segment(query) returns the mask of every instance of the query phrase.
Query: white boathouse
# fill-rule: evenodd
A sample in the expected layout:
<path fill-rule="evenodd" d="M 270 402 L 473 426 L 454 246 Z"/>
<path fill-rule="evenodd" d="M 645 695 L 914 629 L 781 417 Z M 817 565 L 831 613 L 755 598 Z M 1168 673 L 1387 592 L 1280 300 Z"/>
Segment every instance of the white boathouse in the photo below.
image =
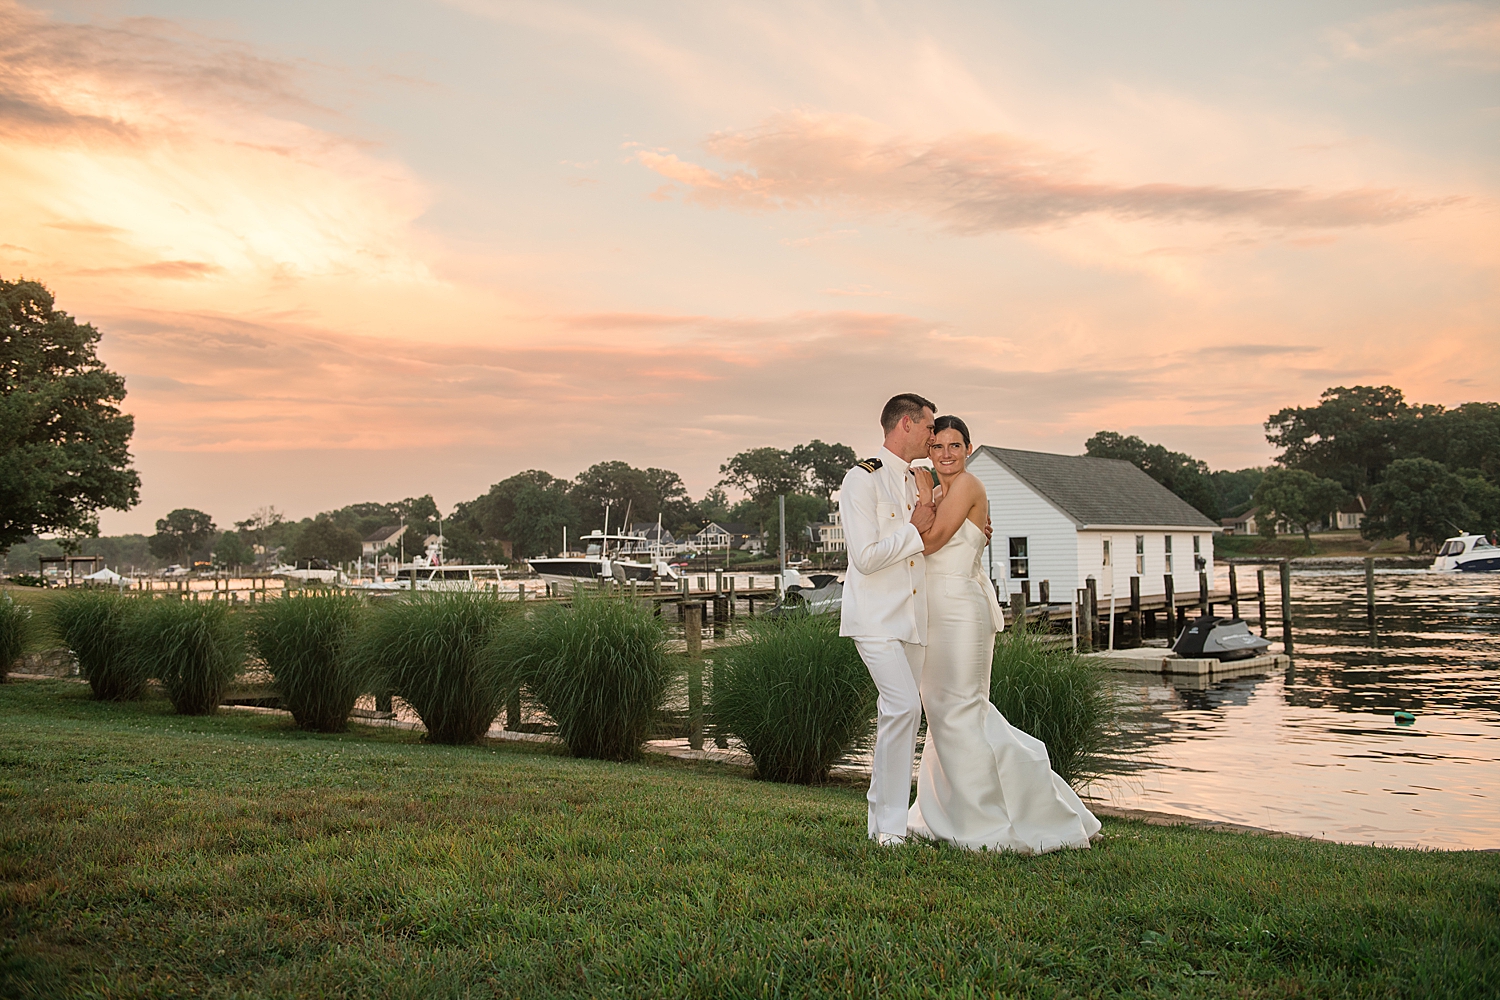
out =
<path fill-rule="evenodd" d="M 1093 576 L 1099 596 L 1129 598 L 1131 576 L 1139 576 L 1142 597 L 1165 595 L 1165 577 L 1170 573 L 1176 593 L 1197 593 L 1200 571 L 1213 575 L 1213 532 L 1221 527 L 1127 461 L 1081 456 L 1070 456 L 983 446 L 976 448 L 966 467 L 986 485 L 993 528 L 992 544 L 985 556 L 990 574 L 1002 596 L 1029 590 L 1032 602 L 1038 599 L 1040 581 L 1048 581 L 1052 603 L 1066 603 Z"/>

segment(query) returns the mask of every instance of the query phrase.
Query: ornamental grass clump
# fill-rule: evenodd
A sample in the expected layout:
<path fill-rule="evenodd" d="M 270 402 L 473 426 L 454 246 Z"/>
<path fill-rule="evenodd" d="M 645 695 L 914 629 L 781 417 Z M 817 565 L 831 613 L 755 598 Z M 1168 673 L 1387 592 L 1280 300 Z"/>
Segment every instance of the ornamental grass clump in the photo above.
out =
<path fill-rule="evenodd" d="M 579 593 L 569 605 L 540 608 L 532 617 L 501 631 L 490 655 L 527 688 L 558 726 L 559 735 L 574 756 L 615 761 L 637 759 L 670 684 L 671 668 L 665 656 L 665 633 L 661 622 L 650 609 L 623 597 Z"/>
<path fill-rule="evenodd" d="M 515 686 L 504 669 L 485 653 L 500 622 L 518 609 L 478 595 L 455 593 L 419 593 L 408 599 L 394 600 L 372 610 L 352 649 L 353 666 L 365 672 L 371 683 L 389 690 L 406 701 L 425 724 L 428 742 L 447 744 L 471 744 L 485 734 Z"/>
<path fill-rule="evenodd" d="M 169 599 L 146 600 L 136 614 L 130 615 L 126 633 L 133 658 L 139 659 L 138 670 L 160 682 L 178 714 L 205 715 L 216 712 L 231 683 L 243 669 L 245 657 L 244 635 L 227 602 L 197 602 Z"/>
<path fill-rule="evenodd" d="M 712 711 L 720 730 L 744 742 L 760 777 L 771 780 L 807 784 L 826 780 L 831 766 L 867 738 L 876 715 L 877 690 L 851 639 L 839 636 L 837 616 L 795 614 L 756 621 L 748 627 L 748 640 L 718 652 L 712 678 Z"/>
<path fill-rule="evenodd" d="M 144 695 L 148 678 L 144 658 L 133 654 L 129 634 L 131 619 L 141 611 L 141 600 L 109 590 L 77 589 L 64 592 L 52 603 L 45 616 L 50 632 L 76 656 L 81 674 L 90 685 L 94 699 L 109 701 L 127 701 L 139 699 Z"/>
<path fill-rule="evenodd" d="M 320 732 L 343 732 L 356 699 L 371 687 L 369 665 L 349 655 L 364 607 L 356 596 L 321 594 L 313 596 L 284 597 L 261 604 L 251 618 L 248 630 L 251 645 L 266 666 L 285 705 L 300 728 Z"/>
<path fill-rule="evenodd" d="M 0 595 L 0 684 L 5 681 L 14 662 L 20 658 L 29 639 L 32 626 L 31 610 L 27 605 L 17 603 L 8 595 Z"/>
<path fill-rule="evenodd" d="M 990 700 L 1011 724 L 1046 744 L 1052 769 L 1071 785 L 1089 780 L 1100 772 L 1102 762 L 1117 732 L 1115 703 L 1108 692 L 1104 670 L 1065 647 L 1049 643 L 1034 633 L 1017 629 L 997 635 L 990 684 Z"/>

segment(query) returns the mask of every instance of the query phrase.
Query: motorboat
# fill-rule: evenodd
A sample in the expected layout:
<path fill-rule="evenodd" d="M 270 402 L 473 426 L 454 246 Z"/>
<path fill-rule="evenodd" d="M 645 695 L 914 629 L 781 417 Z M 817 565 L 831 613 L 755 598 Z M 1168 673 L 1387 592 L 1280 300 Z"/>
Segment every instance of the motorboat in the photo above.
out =
<path fill-rule="evenodd" d="M 557 556 L 527 559 L 528 566 L 546 582 L 566 587 L 580 583 L 610 581 L 626 584 L 631 582 L 648 583 L 659 580 L 675 583 L 680 577 L 678 570 L 667 561 L 662 550 L 660 524 L 658 519 L 656 539 L 638 533 L 608 533 L 607 521 L 604 530 L 596 530 L 577 539 L 584 547 L 582 551 L 564 552 Z"/>
<path fill-rule="evenodd" d="M 1172 648 L 1179 657 L 1194 659 L 1214 658 L 1225 662 L 1250 658 L 1263 654 L 1271 645 L 1269 640 L 1252 634 L 1247 623 L 1240 619 L 1203 616 L 1189 621 Z"/>
<path fill-rule="evenodd" d="M 468 592 L 499 591 L 503 566 L 484 564 L 429 564 L 423 561 L 415 561 L 397 568 L 393 579 L 369 581 L 357 585 L 357 589 L 372 591 L 413 591 Z"/>
<path fill-rule="evenodd" d="M 1447 538 L 1438 552 L 1431 569 L 1437 571 L 1481 572 L 1500 571 L 1500 547 L 1493 543 L 1486 536 L 1467 533 L 1463 533 L 1458 536 Z"/>
<path fill-rule="evenodd" d="M 783 572 L 783 595 L 780 603 L 772 614 L 788 614 L 794 612 L 805 612 L 809 614 L 835 614 L 841 611 L 844 584 L 835 574 L 827 573 L 802 574 L 795 570 L 789 569 Z"/>

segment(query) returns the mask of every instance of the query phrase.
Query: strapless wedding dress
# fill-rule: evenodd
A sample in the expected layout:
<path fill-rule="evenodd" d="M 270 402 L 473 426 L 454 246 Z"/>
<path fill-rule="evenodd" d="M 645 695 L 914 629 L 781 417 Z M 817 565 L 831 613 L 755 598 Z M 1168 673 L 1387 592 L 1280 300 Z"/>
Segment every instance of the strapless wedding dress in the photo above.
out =
<path fill-rule="evenodd" d="M 966 519 L 944 548 L 925 558 L 928 605 L 928 645 L 920 689 L 927 720 L 927 735 L 919 770 L 917 800 L 909 810 L 908 835 L 950 842 L 969 848 L 1036 854 L 1067 848 L 1087 848 L 1101 825 L 1067 784 L 1051 770 L 1045 744 L 1010 725 L 988 699 L 999 606 L 992 585 L 981 570 L 981 556 L 987 542 L 983 532 Z"/>

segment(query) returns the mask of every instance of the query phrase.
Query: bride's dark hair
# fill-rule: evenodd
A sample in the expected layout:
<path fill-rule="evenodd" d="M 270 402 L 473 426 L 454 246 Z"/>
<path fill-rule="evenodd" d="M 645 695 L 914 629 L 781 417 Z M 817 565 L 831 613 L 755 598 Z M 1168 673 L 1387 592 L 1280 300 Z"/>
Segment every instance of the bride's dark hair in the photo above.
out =
<path fill-rule="evenodd" d="M 934 435 L 944 430 L 955 429 L 960 433 L 967 449 L 972 449 L 970 434 L 966 424 L 961 418 L 951 415 L 936 417 L 933 430 Z"/>

